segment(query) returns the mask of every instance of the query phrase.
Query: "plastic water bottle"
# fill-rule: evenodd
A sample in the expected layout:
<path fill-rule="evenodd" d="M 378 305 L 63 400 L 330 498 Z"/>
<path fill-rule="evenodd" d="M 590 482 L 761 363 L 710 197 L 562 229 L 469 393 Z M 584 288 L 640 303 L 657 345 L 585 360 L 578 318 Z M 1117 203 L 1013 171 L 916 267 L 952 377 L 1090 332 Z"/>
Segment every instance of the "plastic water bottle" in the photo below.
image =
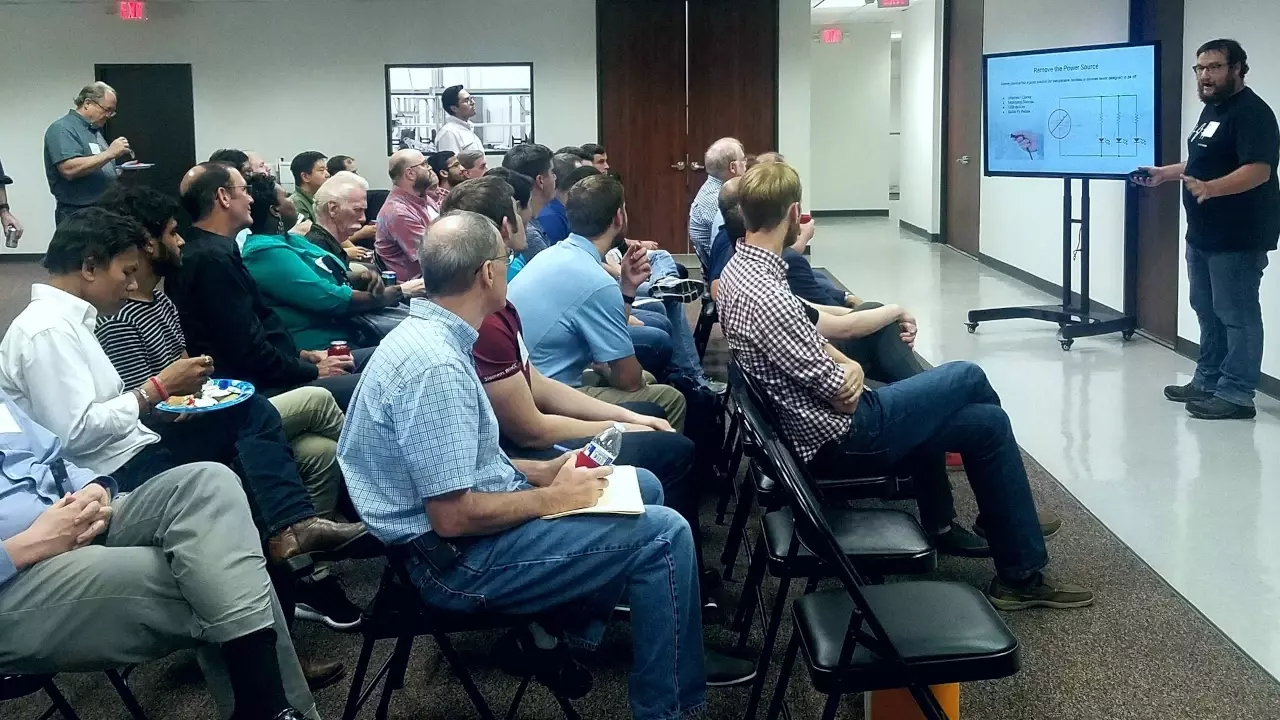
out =
<path fill-rule="evenodd" d="M 613 465 L 621 450 L 625 427 L 620 423 L 615 423 L 600 433 L 582 449 L 578 451 L 574 467 L 595 467 Z"/>

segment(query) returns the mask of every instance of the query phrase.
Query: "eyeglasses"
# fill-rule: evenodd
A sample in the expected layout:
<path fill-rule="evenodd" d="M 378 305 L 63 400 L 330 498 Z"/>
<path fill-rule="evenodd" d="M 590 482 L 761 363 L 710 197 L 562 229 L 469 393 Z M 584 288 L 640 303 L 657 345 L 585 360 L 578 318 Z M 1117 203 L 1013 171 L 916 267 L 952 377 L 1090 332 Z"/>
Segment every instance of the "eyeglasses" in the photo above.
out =
<path fill-rule="evenodd" d="M 117 109 L 113 107 L 114 108 L 108 108 L 104 106 L 100 103 L 95 100 L 89 99 L 88 101 L 99 107 L 104 113 L 108 117 L 114 117 L 117 113 Z"/>
<path fill-rule="evenodd" d="M 504 255 L 488 258 L 474 271 L 477 273 L 484 268 L 484 263 L 504 261 L 509 267 L 514 255 L 512 251 L 508 250 Z"/>
<path fill-rule="evenodd" d="M 232 191 L 239 189 L 242 190 L 247 190 L 247 184 L 240 185 L 233 185 L 223 186 L 223 189 L 228 190 L 230 195 L 234 193 Z"/>
<path fill-rule="evenodd" d="M 468 97 L 467 99 L 459 101 L 459 104 L 469 104 L 473 105 L 476 103 L 476 99 L 473 97 Z"/>
<path fill-rule="evenodd" d="M 1199 75 L 1205 72 L 1215 74 L 1219 71 L 1227 67 L 1227 63 L 1216 62 L 1205 65 L 1201 65 L 1197 64 L 1190 67 L 1194 75 Z"/>

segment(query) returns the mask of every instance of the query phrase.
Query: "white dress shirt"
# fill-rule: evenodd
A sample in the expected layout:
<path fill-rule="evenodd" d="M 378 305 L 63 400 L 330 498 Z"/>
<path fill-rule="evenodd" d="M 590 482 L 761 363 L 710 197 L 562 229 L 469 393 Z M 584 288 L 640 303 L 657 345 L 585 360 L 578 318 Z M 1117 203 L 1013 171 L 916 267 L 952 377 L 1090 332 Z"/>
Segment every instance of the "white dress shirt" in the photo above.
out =
<path fill-rule="evenodd" d="M 439 151 L 452 151 L 456 155 L 470 151 L 484 152 L 483 144 L 474 131 L 472 123 L 448 114 L 443 125 L 436 136 L 436 146 Z"/>
<path fill-rule="evenodd" d="M 139 453 L 145 446 L 160 441 L 158 435 L 140 423 L 138 399 L 124 388 L 122 380 L 94 335 L 97 312 L 88 302 L 47 284 L 33 284 L 30 303 L 14 321 L 0 342 L 0 387 L 36 422 L 58 436 L 64 444 L 64 458 L 74 464 L 107 476 Z"/>

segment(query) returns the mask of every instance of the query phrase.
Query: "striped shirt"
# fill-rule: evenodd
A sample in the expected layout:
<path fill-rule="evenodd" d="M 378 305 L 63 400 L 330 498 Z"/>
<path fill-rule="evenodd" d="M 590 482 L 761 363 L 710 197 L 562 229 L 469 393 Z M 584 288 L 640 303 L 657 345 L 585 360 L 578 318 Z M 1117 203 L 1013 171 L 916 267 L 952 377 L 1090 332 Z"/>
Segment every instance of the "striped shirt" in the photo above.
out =
<path fill-rule="evenodd" d="M 151 302 L 129 299 L 117 313 L 109 317 L 98 317 L 95 334 L 111 362 L 121 377 L 125 388 L 137 388 L 177 359 L 185 352 L 185 338 L 180 324 L 178 310 L 171 300 L 159 290 L 155 290 Z"/>
<path fill-rule="evenodd" d="M 823 445 L 844 436 L 852 424 L 851 415 L 838 412 L 828 403 L 842 388 L 844 371 L 824 350 L 827 341 L 807 318 L 804 304 L 788 289 L 785 261 L 771 251 L 739 241 L 736 252 L 721 274 L 717 304 L 721 325 L 731 351 L 743 371 L 757 381 L 778 414 L 782 429 L 806 462 L 811 461 Z"/>

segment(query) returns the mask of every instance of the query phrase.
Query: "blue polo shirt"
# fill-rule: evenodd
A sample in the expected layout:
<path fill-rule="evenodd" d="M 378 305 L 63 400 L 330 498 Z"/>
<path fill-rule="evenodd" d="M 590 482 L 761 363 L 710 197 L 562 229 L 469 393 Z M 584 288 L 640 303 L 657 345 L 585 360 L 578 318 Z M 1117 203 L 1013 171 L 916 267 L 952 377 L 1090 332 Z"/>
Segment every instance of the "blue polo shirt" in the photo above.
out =
<path fill-rule="evenodd" d="M 625 308 L 618 282 L 602 268 L 600 254 L 587 238 L 572 233 L 564 241 L 550 247 L 533 258 L 510 283 L 507 297 L 519 312 L 530 360 L 542 374 L 574 387 L 581 386 L 581 374 L 591 362 L 609 363 L 635 354 L 627 324 Z"/>
<path fill-rule="evenodd" d="M 566 208 L 558 198 L 553 198 L 542 210 L 537 217 L 548 247 L 567 238 L 570 234 Z"/>

